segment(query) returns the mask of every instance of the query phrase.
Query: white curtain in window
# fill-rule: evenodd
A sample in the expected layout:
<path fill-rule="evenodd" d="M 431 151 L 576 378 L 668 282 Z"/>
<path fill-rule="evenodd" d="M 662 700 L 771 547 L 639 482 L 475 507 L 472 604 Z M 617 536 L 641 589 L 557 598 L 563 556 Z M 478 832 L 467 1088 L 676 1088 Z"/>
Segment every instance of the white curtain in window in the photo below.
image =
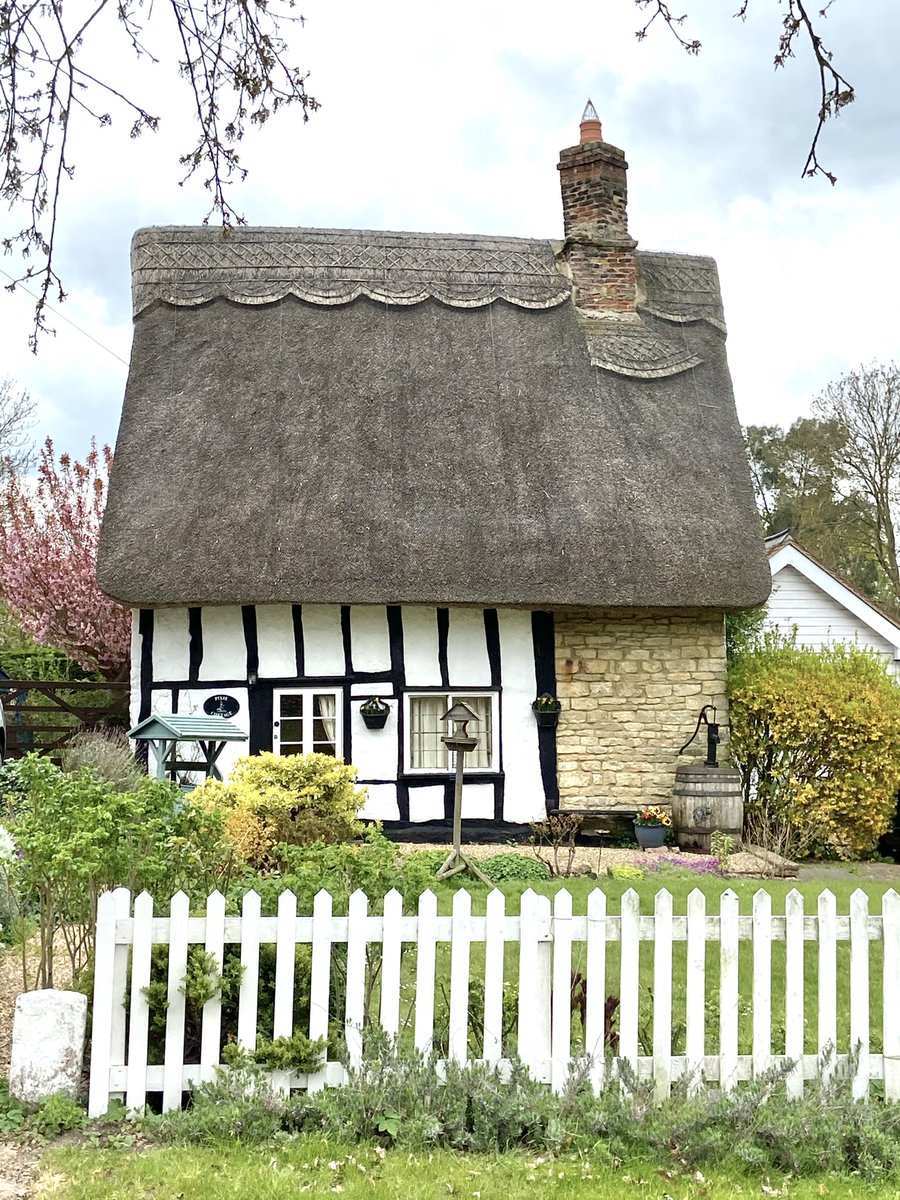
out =
<path fill-rule="evenodd" d="M 466 753 L 466 767 L 487 769 L 491 767 L 492 751 L 492 697 L 487 695 L 468 696 L 455 695 L 452 700 L 464 702 L 476 714 L 477 720 L 469 725 L 468 732 L 478 738 L 478 744 L 475 749 Z"/>
<path fill-rule="evenodd" d="M 416 769 L 446 770 L 448 763 L 448 751 L 440 739 L 447 731 L 447 723 L 441 719 L 448 708 L 448 699 L 446 695 L 412 696 L 410 705 L 411 727 L 411 768 Z"/>
<path fill-rule="evenodd" d="M 315 698 L 317 713 L 321 720 L 327 741 L 332 743 L 336 753 L 336 700 L 334 695 L 328 694 L 317 694 Z"/>

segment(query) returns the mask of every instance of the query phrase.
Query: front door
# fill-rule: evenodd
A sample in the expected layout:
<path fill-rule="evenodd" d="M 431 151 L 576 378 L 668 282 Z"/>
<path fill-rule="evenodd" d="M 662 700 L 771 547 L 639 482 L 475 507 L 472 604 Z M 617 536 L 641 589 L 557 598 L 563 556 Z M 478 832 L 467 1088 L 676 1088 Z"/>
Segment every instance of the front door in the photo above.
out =
<path fill-rule="evenodd" d="M 340 689 L 316 689 L 276 689 L 274 694 L 273 752 L 282 755 L 306 754 L 314 752 L 339 757 L 343 757 L 342 718 L 342 694 Z"/>

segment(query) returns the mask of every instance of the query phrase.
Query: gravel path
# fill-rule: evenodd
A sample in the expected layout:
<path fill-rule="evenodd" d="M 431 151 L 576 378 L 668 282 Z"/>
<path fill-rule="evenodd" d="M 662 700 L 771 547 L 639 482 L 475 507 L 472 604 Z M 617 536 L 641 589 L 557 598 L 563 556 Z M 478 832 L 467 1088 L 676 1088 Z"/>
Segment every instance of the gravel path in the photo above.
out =
<path fill-rule="evenodd" d="M 656 850 L 643 851 L 639 848 L 602 847 L 576 847 L 571 874 L 576 875 L 590 874 L 598 877 L 607 876 L 611 867 L 625 865 L 651 868 L 662 859 L 669 861 L 675 858 L 682 860 L 686 867 L 714 862 L 713 856 L 681 852 L 676 846 L 669 846 Z M 771 871 L 759 853 L 740 852 L 731 856 L 728 863 L 728 874 L 738 876 L 761 876 L 783 873 L 779 863 L 777 871 Z M 473 860 L 483 859 L 499 853 L 517 853 L 527 857 L 535 857 L 531 845 L 524 843 L 509 844 L 464 844 L 463 849 Z M 399 847 L 405 854 L 421 850 L 442 850 L 449 853 L 449 847 L 444 843 L 401 843 Z M 568 852 L 560 852 L 560 862 L 565 863 L 568 858 Z"/>

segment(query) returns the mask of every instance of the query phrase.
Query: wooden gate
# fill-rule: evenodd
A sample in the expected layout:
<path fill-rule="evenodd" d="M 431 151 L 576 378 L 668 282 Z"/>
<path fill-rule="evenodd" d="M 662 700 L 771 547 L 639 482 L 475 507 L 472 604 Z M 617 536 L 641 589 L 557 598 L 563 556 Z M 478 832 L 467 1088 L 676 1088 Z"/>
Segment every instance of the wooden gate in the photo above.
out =
<path fill-rule="evenodd" d="M 0 696 L 3 702 L 6 720 L 7 756 L 13 758 L 21 757 L 32 750 L 53 755 L 75 734 L 86 728 L 102 725 L 120 725 L 127 728 L 130 683 L 122 682 L 20 680 L 2 680 L 0 684 Z"/>

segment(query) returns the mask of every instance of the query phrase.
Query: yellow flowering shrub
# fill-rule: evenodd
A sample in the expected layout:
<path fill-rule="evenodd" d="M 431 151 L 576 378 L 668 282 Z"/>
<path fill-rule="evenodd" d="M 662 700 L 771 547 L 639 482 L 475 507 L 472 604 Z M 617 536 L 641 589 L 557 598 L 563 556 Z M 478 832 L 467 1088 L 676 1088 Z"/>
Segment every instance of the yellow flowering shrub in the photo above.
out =
<path fill-rule="evenodd" d="M 815 652 L 770 635 L 762 643 L 739 652 L 729 667 L 731 751 L 744 780 L 745 802 L 810 834 L 815 850 L 847 860 L 874 849 L 881 834 L 890 826 L 900 786 L 900 690 L 880 657 L 853 645 L 836 645 Z"/>
<path fill-rule="evenodd" d="M 239 857 L 253 868 L 268 869 L 277 865 L 274 849 L 279 843 L 303 845 L 318 842 L 347 842 L 358 836 L 363 828 L 356 815 L 367 797 L 365 790 L 355 786 L 356 768 L 330 756 L 319 754 L 279 756 L 269 752 L 239 758 L 228 781 L 208 780 L 190 794 L 190 803 L 222 813 L 225 835 Z"/>

